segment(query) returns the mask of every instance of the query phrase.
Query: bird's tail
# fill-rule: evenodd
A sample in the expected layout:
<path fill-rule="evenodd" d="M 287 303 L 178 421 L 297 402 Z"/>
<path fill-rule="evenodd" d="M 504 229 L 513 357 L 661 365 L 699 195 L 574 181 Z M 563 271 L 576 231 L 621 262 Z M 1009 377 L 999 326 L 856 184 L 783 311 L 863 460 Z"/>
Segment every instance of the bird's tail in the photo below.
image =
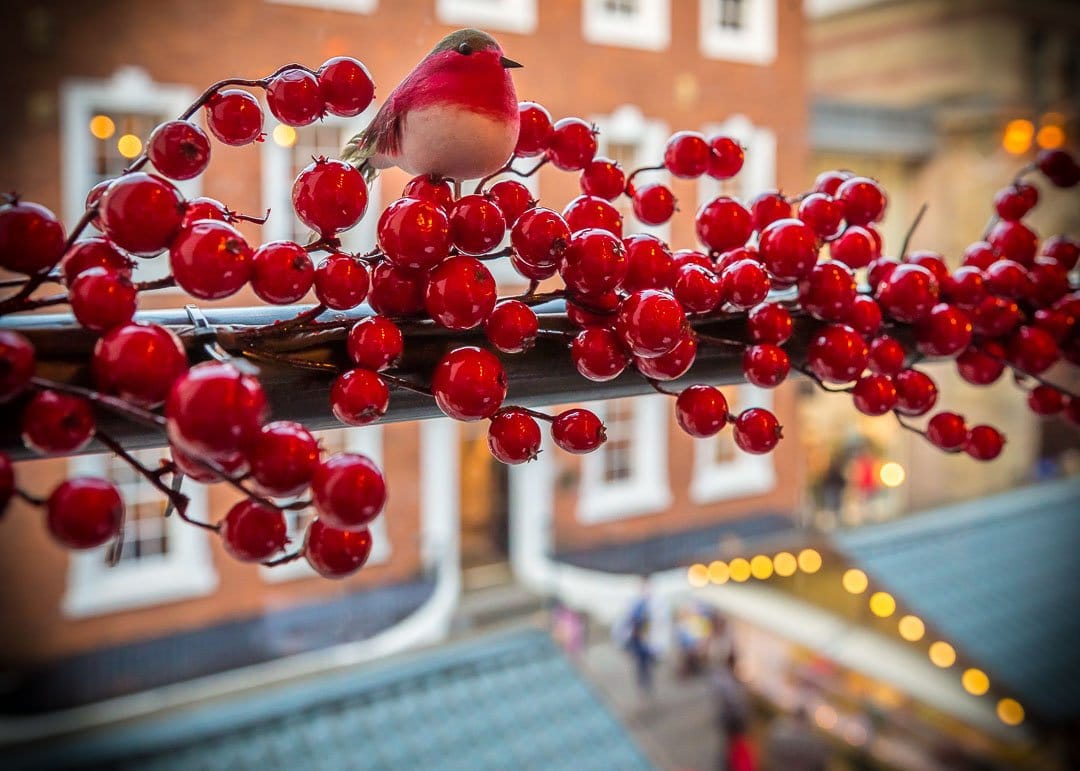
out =
<path fill-rule="evenodd" d="M 350 139 L 342 150 L 341 159 L 356 167 L 363 175 L 366 182 L 371 183 L 378 174 L 378 170 L 374 168 L 370 161 L 374 149 L 372 143 L 367 142 L 365 132 L 361 132 Z"/>

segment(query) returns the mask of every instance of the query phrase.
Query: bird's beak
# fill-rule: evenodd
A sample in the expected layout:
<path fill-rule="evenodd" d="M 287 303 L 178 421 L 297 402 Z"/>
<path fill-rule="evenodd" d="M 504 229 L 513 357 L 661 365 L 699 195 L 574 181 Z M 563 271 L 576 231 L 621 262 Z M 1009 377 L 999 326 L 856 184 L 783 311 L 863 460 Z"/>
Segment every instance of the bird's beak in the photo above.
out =
<path fill-rule="evenodd" d="M 505 56 L 501 56 L 500 61 L 503 68 L 519 68 L 523 67 L 523 65 Z"/>

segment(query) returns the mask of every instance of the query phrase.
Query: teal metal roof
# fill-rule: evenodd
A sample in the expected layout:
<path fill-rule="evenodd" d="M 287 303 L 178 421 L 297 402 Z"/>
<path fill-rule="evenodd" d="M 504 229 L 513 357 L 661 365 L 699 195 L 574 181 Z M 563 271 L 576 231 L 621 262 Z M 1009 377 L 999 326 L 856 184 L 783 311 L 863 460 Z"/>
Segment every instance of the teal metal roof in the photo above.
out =
<path fill-rule="evenodd" d="M 836 547 L 959 650 L 964 657 L 987 671 L 995 691 L 1015 697 L 1043 719 L 1057 724 L 1080 717 L 1080 578 L 1077 567 L 1080 554 L 1080 478 L 1038 485 L 835 536 Z"/>
<path fill-rule="evenodd" d="M 166 771 L 196 769 L 461 769 L 628 769 L 652 769 L 629 735 L 544 633 L 530 630 L 473 641 L 419 656 L 411 661 L 351 672 L 158 719 L 153 722 L 115 730 L 58 748 L 19 757 L 5 753 L 5 768 L 98 768 Z"/>

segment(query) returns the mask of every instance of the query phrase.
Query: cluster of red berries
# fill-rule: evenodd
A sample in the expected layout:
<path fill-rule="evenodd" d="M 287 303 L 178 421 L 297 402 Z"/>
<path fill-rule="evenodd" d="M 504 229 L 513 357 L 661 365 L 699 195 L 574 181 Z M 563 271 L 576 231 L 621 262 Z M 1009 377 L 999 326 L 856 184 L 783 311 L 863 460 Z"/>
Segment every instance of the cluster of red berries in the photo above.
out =
<path fill-rule="evenodd" d="M 68 243 L 61 223 L 44 206 L 13 200 L 0 207 L 0 267 L 30 276 L 26 290 L 50 279 L 64 284 L 75 319 L 100 335 L 89 366 L 90 389 L 64 388 L 35 377 L 35 350 L 21 333 L 0 330 L 0 403 L 17 402 L 25 444 L 41 454 L 74 453 L 98 436 L 93 396 L 110 399 L 163 426 L 172 456 L 165 469 L 138 469 L 159 485 L 162 472 L 235 485 L 248 494 L 215 526 L 227 551 L 241 561 L 273 562 L 301 555 L 323 576 L 342 577 L 362 567 L 372 547 L 368 526 L 386 505 L 384 475 L 368 457 L 350 452 L 324 457 L 313 435 L 298 422 L 267 422 L 267 401 L 257 377 L 225 360 L 191 364 L 183 343 L 169 328 L 133 321 L 139 287 L 131 282 L 132 260 L 167 253 L 173 280 L 194 298 L 226 298 L 247 284 L 266 303 L 291 305 L 313 290 L 320 306 L 286 326 L 301 332 L 322 310 L 350 310 L 365 302 L 375 311 L 344 332 L 350 368 L 338 373 L 329 391 L 330 410 L 345 425 L 364 426 L 386 415 L 393 386 L 426 392 L 446 415 L 461 421 L 487 421 L 491 455 L 509 465 L 536 459 L 543 443 L 540 421 L 549 422 L 553 442 L 568 453 L 590 453 L 605 441 L 604 423 L 591 411 L 576 407 L 553 415 L 505 403 L 509 384 L 502 357 L 529 351 L 542 331 L 564 335 L 571 362 L 584 379 L 603 383 L 631 370 L 674 399 L 676 421 L 691 437 L 712 437 L 730 424 L 736 446 L 749 453 L 769 453 L 783 435 L 777 416 L 759 407 L 733 414 L 721 390 L 703 383 L 672 391 L 664 384 L 687 375 L 701 346 L 735 347 L 748 383 L 773 389 L 796 368 L 828 389 L 846 391 L 862 414 L 930 418 L 921 433 L 937 447 L 987 461 L 1000 454 L 1004 439 L 996 429 L 935 408 L 939 389 L 916 361 L 952 357 L 965 381 L 990 384 L 1009 367 L 1031 389 L 1027 402 L 1038 415 L 1061 413 L 1080 423 L 1080 400 L 1044 381 L 1041 375 L 1061 358 L 1080 365 L 1080 295 L 1070 283 L 1080 244 L 1062 235 L 1042 242 L 1021 220 L 1038 203 L 1038 188 L 1020 179 L 994 197 L 996 222 L 954 269 L 931 251 L 885 257 L 875 224 L 885 215 L 887 195 L 875 180 L 836 170 L 820 174 L 809 193 L 791 198 L 769 190 L 746 204 L 721 194 L 694 215 L 700 248 L 675 250 L 654 235 L 626 233 L 615 200 L 626 195 L 638 221 L 655 226 L 672 218 L 677 201 L 664 183 L 638 184 L 610 159 L 597 157 L 596 131 L 579 117 L 555 121 L 539 103 L 522 102 L 516 156 L 579 174 L 581 194 L 559 211 L 539 206 L 523 183 L 508 178 L 456 198 L 449 181 L 417 176 L 378 217 L 376 250 L 359 256 L 341 250 L 338 236 L 364 217 L 368 188 L 359 170 L 341 161 L 316 158 L 293 182 L 292 208 L 317 236 L 309 245 L 280 240 L 252 248 L 233 225 L 239 216 L 209 197 L 185 201 L 171 181 L 196 177 L 208 166 L 211 144 L 205 132 L 190 120 L 167 121 L 152 132 L 142 164 L 90 190 L 86 214 L 104 235 Z M 370 105 L 374 87 L 362 63 L 340 56 L 313 72 L 293 65 L 262 81 L 270 111 L 283 123 L 301 127 L 327 114 L 354 116 Z M 69 548 L 93 548 L 117 536 L 124 519 L 117 488 L 102 479 L 65 480 L 43 503 L 50 533 Z M 743 150 L 733 138 L 679 131 L 668 140 L 661 167 L 676 178 L 731 178 L 743 165 Z M 406 348 L 405 326 L 419 317 L 453 331 L 482 329 L 489 346 L 454 346 L 421 384 L 396 373 Z M 208 131 L 226 145 L 240 145 L 262 139 L 263 109 L 248 91 L 217 89 L 205 98 Z M 557 277 L 573 332 L 543 330 L 531 304 L 541 283 Z M 318 513 L 297 553 L 280 557 L 288 538 L 282 501 L 308 495 Z M 1076 186 L 1080 169 L 1068 153 L 1042 152 L 1035 165 L 1055 186 Z M 521 298 L 500 298 L 486 261 L 504 256 L 531 287 Z M 746 319 L 741 340 L 710 337 L 693 323 L 717 317 Z M 10 460 L 0 453 L 0 509 L 18 492 Z M 786 346 L 799 325 L 809 342 L 803 359 L 793 362 Z M 0 302 L 0 313 L 24 309 L 25 293 Z M 138 171 L 148 159 L 160 174 Z M 327 253 L 317 267 L 310 253 Z"/>

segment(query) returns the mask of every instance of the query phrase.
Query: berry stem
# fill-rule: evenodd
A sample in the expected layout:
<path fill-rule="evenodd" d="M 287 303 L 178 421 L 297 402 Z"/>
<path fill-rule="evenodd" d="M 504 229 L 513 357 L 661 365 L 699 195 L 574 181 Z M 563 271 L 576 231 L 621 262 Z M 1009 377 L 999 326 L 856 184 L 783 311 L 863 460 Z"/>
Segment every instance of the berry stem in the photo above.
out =
<path fill-rule="evenodd" d="M 528 305 L 539 305 L 550 301 L 564 298 L 566 294 L 564 290 L 555 290 L 547 292 L 539 293 L 528 292 L 524 294 L 499 298 L 499 302 L 511 300 L 516 300 Z"/>
<path fill-rule="evenodd" d="M 501 174 L 513 171 L 512 166 L 514 159 L 513 154 L 502 167 L 479 180 L 474 190 L 474 194 L 480 194 L 484 192 L 485 185 L 490 181 Z"/>
<path fill-rule="evenodd" d="M 267 208 L 265 214 L 261 217 L 229 211 L 228 214 L 234 221 L 244 221 L 256 224 L 265 224 L 269 218 L 271 212 L 271 208 Z"/>
<path fill-rule="evenodd" d="M 299 313 L 291 319 L 275 322 L 271 324 L 254 328 L 239 334 L 238 338 L 245 341 L 255 340 L 267 337 L 281 337 L 287 332 L 302 327 L 316 319 L 328 309 L 325 305 L 319 304 L 307 310 Z"/>
<path fill-rule="evenodd" d="M 716 346 L 727 347 L 735 347 L 743 349 L 747 348 L 748 344 L 743 341 L 709 335 L 695 330 L 693 333 L 700 342 Z"/>
<path fill-rule="evenodd" d="M 263 360 L 286 364 L 299 369 L 337 373 L 341 371 L 340 367 L 330 362 L 322 362 L 293 357 L 258 349 L 245 348 L 240 351 L 241 355 L 258 360 Z"/>
<path fill-rule="evenodd" d="M 285 555 L 280 557 L 262 562 L 260 564 L 266 567 L 274 567 L 293 562 L 299 559 L 303 556 L 302 549 Z"/>
<path fill-rule="evenodd" d="M 667 168 L 661 163 L 660 165 L 648 167 L 642 167 L 635 170 L 627 177 L 624 189 L 625 194 L 632 196 L 634 191 L 633 182 L 634 178 L 640 173 L 652 171 L 662 171 Z"/>
<path fill-rule="evenodd" d="M 833 393 L 851 393 L 854 389 L 850 387 L 833 388 L 829 386 L 814 373 L 809 367 L 804 365 L 796 367 L 796 369 L 810 379 L 821 389 L 826 392 Z"/>
<path fill-rule="evenodd" d="M 31 494 L 20 488 L 15 488 L 14 492 L 16 496 L 25 502 L 31 505 L 41 507 L 47 503 L 46 499 Z"/>
<path fill-rule="evenodd" d="M 170 275 L 162 278 L 140 282 L 136 282 L 134 285 L 137 292 L 150 291 L 158 289 L 169 288 L 176 286 L 175 278 Z"/>
<path fill-rule="evenodd" d="M 378 372 L 379 377 L 389 384 L 411 391 L 429 396 L 433 395 L 431 389 L 413 382 L 407 379 L 392 375 L 385 372 Z"/>
<path fill-rule="evenodd" d="M 514 406 L 513 409 L 518 409 L 533 417 L 550 423 L 554 422 L 555 417 L 546 413 L 528 408 L 519 406 Z"/>
<path fill-rule="evenodd" d="M 920 207 L 914 219 L 905 234 L 899 254 L 901 261 L 906 258 L 910 241 L 914 233 L 924 216 L 929 206 L 925 201 Z"/>
<path fill-rule="evenodd" d="M 109 409 L 128 418 L 159 429 L 163 429 L 167 423 L 165 418 L 121 399 L 90 389 L 66 383 L 58 382 L 35 376 L 31 378 L 30 383 L 35 387 L 41 390 L 53 390 L 82 397 L 93 403 Z"/>
<path fill-rule="evenodd" d="M 673 391 L 663 386 L 660 381 L 653 378 L 643 376 L 646 382 L 657 392 L 665 395 L 677 398 L 680 394 L 679 392 Z"/>

